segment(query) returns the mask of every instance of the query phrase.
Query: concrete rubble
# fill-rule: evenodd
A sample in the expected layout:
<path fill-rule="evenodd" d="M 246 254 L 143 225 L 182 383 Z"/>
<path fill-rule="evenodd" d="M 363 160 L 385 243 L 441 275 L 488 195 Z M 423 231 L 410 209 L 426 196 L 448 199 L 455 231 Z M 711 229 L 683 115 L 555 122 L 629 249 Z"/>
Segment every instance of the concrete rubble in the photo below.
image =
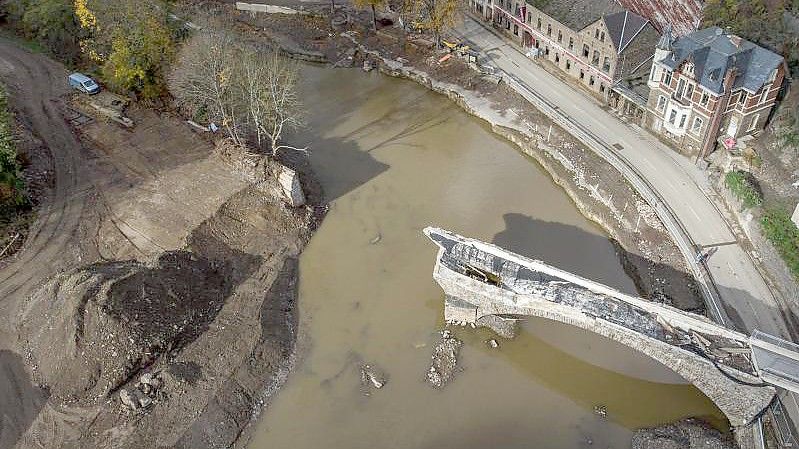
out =
<path fill-rule="evenodd" d="M 368 396 L 370 395 L 373 389 L 381 389 L 387 384 L 387 375 L 379 368 L 371 364 L 364 364 L 360 366 L 360 371 L 361 387 L 364 394 Z"/>
<path fill-rule="evenodd" d="M 462 341 L 453 336 L 449 330 L 444 330 L 440 332 L 441 338 L 433 349 L 433 353 L 431 357 L 432 361 L 426 376 L 428 383 L 433 387 L 439 389 L 444 387 L 451 381 L 458 370 L 458 357 L 460 349 L 462 345 Z"/>

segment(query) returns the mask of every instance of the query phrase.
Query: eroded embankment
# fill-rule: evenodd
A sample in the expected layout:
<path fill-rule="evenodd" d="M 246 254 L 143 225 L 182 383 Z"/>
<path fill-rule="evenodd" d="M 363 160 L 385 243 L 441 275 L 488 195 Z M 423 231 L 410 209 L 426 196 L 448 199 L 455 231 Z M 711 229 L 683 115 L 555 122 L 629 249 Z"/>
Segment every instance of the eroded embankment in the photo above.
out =
<path fill-rule="evenodd" d="M 140 261 L 101 261 L 60 274 L 41 287 L 26 304 L 18 316 L 23 347 L 33 368 L 35 381 L 48 387 L 51 398 L 20 440 L 19 447 L 35 447 L 45 441 L 47 447 L 227 447 L 235 443 L 265 401 L 283 383 L 292 365 L 296 334 L 297 258 L 321 219 L 321 207 L 289 207 L 275 175 L 282 167 L 267 159 L 257 165 L 264 173 L 227 199 L 214 214 L 190 231 L 185 248 L 163 252 L 153 259 Z M 232 162 L 229 149 L 219 158 L 233 163 L 232 170 L 245 171 Z M 319 196 L 311 197 L 312 205 L 319 205 Z"/>

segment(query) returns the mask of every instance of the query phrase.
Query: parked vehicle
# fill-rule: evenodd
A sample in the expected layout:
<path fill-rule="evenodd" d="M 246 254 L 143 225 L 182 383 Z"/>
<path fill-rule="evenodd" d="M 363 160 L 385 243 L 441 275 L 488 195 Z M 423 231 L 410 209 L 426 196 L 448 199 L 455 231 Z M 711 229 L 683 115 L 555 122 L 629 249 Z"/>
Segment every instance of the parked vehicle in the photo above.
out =
<path fill-rule="evenodd" d="M 79 73 L 74 73 L 68 76 L 69 85 L 74 88 L 83 92 L 90 94 L 97 94 L 100 90 L 100 86 L 91 78 L 83 74 Z"/>

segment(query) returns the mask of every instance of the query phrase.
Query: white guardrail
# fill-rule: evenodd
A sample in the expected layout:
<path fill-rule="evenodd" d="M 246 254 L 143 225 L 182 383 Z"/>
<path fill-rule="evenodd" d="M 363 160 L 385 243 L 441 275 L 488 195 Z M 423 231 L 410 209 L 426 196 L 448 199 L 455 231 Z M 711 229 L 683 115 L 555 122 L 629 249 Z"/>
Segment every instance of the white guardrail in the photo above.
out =
<path fill-rule="evenodd" d="M 704 300 L 711 316 L 717 323 L 727 326 L 728 318 L 721 308 L 719 292 L 704 262 L 699 264 L 695 263 L 696 245 L 674 212 L 660 196 L 655 188 L 638 172 L 636 168 L 584 126 L 576 122 L 548 100 L 522 83 L 514 76 L 502 70 L 502 79 L 522 96 L 602 158 L 618 170 L 641 196 L 656 212 L 658 217 L 671 235 L 687 262 L 700 286 Z"/>

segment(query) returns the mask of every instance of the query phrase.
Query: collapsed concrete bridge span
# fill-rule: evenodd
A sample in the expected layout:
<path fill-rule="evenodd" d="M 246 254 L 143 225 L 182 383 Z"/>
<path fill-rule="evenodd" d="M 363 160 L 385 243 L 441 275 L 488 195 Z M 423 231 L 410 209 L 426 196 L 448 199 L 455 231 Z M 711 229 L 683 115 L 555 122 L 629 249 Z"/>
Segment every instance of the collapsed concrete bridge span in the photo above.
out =
<path fill-rule="evenodd" d="M 762 377 L 754 356 L 750 337 L 716 324 L 701 316 L 628 295 L 611 288 L 537 261 L 514 254 L 493 245 L 460 236 L 438 228 L 425 228 L 424 233 L 440 247 L 433 277 L 446 293 L 445 319 L 487 325 L 502 334 L 508 333 L 516 319 L 530 316 L 546 318 L 586 329 L 634 349 L 658 361 L 692 383 L 711 399 L 735 427 L 748 425 L 770 404 L 777 390 Z"/>

